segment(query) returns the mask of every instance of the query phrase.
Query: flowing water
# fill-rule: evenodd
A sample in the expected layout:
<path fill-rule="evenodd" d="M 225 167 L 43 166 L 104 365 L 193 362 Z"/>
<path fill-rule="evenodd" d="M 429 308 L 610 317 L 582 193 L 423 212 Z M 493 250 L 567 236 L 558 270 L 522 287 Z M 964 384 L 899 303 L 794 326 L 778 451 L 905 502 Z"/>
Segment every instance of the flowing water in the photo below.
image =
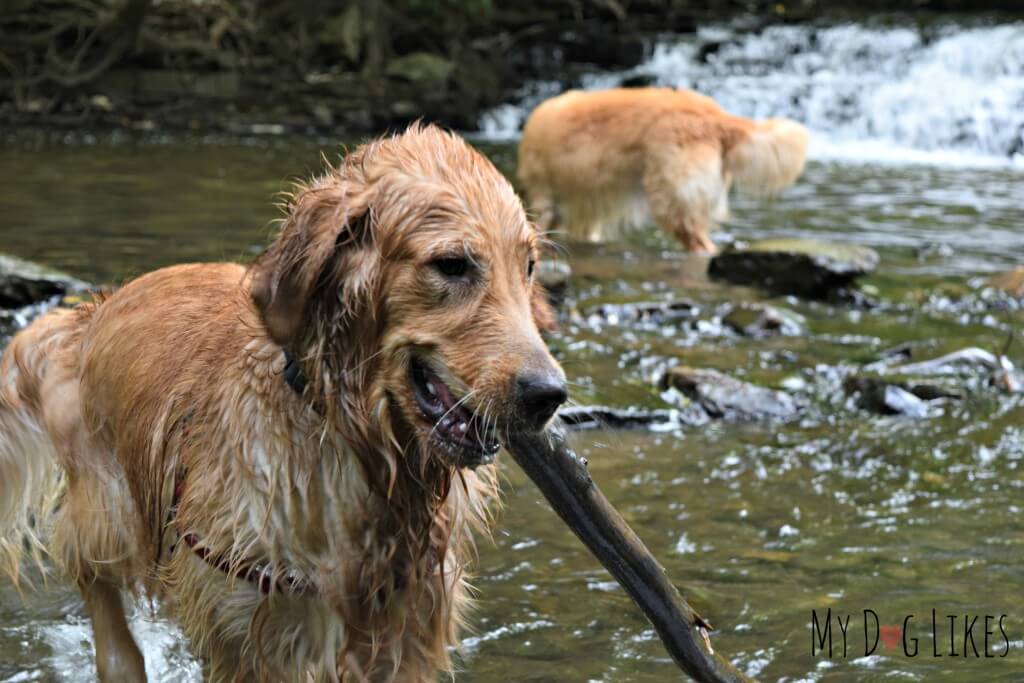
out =
<path fill-rule="evenodd" d="M 811 154 L 813 158 L 906 162 L 911 160 L 969 165 L 1024 164 L 1024 22 L 974 21 L 967 25 L 937 19 L 911 24 L 879 20 L 869 24 L 779 25 L 752 32 L 736 25 L 707 26 L 693 35 L 664 37 L 653 44 L 647 61 L 625 72 L 582 74 L 572 86 L 596 90 L 631 83 L 692 88 L 712 96 L 733 114 L 751 117 L 787 116 L 806 123 L 813 132 Z M 485 114 L 480 125 L 485 134 L 493 138 L 516 136 L 528 112 L 541 100 L 560 91 L 566 83 L 551 81 L 531 84 L 522 91 L 519 101 L 501 106 Z"/>
<path fill-rule="evenodd" d="M 986 275 L 1024 263 L 1024 175 L 1009 162 L 979 166 L 886 164 L 813 161 L 797 186 L 773 203 L 733 202 L 734 218 L 719 239 L 797 236 L 869 245 L 881 253 L 881 267 L 866 283 L 879 305 L 868 310 L 766 297 L 752 290 L 708 282 L 703 263 L 651 228 L 616 246 L 568 245 L 574 299 L 551 343 L 567 370 L 575 402 L 661 407 L 679 399 L 656 390 L 654 380 L 674 363 L 714 369 L 793 393 L 806 407 L 800 419 L 787 423 L 712 422 L 702 427 L 658 431 L 587 431 L 573 437 L 602 488 L 716 630 L 713 645 L 762 680 L 1024 681 L 1024 396 L 1004 394 L 986 383 L 989 371 L 978 367 L 947 378 L 966 398 L 938 405 L 924 418 L 874 416 L 860 409 L 841 391 L 842 380 L 897 345 L 909 343 L 917 360 L 972 346 L 998 352 L 1024 321 L 1024 306 L 983 286 Z M 0 156 L 0 250 L 54 266 L 92 282 L 116 282 L 157 267 L 186 260 L 250 259 L 270 236 L 274 194 L 320 166 L 319 153 L 341 150 L 337 140 L 181 140 L 32 136 L 6 138 Z M 627 597 L 560 523 L 522 473 L 505 462 L 505 503 L 493 541 L 482 540 L 476 574 L 481 598 L 459 661 L 461 681 L 678 681 L 678 675 L 654 634 Z M 74 592 L 54 584 L 21 598 L 0 583 L 0 681 L 93 681 L 89 627 Z M 198 669 L 173 625 L 141 608 L 132 622 L 154 681 L 196 681 Z M 767 300 L 803 317 L 802 334 L 766 339 L 740 337 L 721 323 L 731 304 Z M 597 304 L 672 299 L 691 298 L 700 309 L 692 319 L 619 323 L 593 313 Z M 823 619 L 828 609 L 850 620 L 847 658 L 836 623 L 832 658 L 812 653 L 812 609 Z M 882 638 L 874 654 L 864 657 L 864 609 L 876 612 Z M 514 145 L 490 142 L 482 147 L 505 172 L 513 172 Z M 971 149 L 972 154 L 998 158 L 1005 125 Z M 898 633 L 908 614 L 908 648 L 917 637 L 917 657 L 905 656 Z M 964 618 L 980 617 L 972 632 L 979 656 L 964 635 Z M 1024 364 L 1024 343 L 1017 341 L 1007 354 L 1018 367 Z M 990 614 L 988 653 L 984 656 L 985 616 Z M 957 615 L 952 645 L 948 615 Z M 927 43 L 935 50 L 954 35 Z M 1003 614 L 1006 640 L 995 623 Z M 932 609 L 939 622 L 932 640 Z"/>

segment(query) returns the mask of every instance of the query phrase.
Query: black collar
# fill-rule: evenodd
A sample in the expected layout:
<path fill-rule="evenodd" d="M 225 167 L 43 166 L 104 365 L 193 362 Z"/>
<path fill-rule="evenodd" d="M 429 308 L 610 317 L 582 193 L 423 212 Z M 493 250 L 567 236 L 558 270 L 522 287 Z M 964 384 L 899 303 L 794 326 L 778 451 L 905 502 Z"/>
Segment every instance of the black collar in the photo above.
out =
<path fill-rule="evenodd" d="M 302 395 L 307 384 L 307 379 L 303 373 L 298 361 L 292 353 L 286 348 L 282 349 L 285 361 L 283 376 L 285 381 L 297 394 Z"/>

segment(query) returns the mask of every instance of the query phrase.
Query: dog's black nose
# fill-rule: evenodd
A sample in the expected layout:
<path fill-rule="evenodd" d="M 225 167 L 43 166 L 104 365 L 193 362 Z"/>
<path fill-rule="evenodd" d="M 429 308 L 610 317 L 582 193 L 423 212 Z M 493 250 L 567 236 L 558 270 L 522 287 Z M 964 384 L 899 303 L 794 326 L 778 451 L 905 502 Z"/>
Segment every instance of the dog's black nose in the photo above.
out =
<path fill-rule="evenodd" d="M 561 377 L 551 374 L 535 375 L 531 374 L 517 377 L 518 397 L 523 417 L 537 427 L 543 426 L 554 414 L 560 405 L 567 400 L 567 392 L 565 382 Z"/>

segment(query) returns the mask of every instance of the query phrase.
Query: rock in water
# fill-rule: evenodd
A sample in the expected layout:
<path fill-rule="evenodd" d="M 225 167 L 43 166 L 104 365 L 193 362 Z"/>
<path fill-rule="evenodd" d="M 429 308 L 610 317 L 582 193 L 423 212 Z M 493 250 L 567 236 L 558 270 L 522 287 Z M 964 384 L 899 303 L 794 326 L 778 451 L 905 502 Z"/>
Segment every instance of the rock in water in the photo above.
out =
<path fill-rule="evenodd" d="M 750 384 L 713 370 L 677 366 L 669 370 L 659 381 L 660 388 L 677 390 L 702 407 L 711 417 L 742 420 L 787 419 L 794 417 L 799 413 L 800 407 L 790 395 L 784 392 L 769 389 Z"/>
<path fill-rule="evenodd" d="M 536 266 L 536 278 L 543 288 L 549 300 L 554 307 L 560 307 L 565 300 L 568 291 L 571 274 L 571 269 L 567 262 L 547 259 L 541 259 Z"/>
<path fill-rule="evenodd" d="M 794 295 L 809 299 L 826 300 L 848 296 L 856 279 L 874 271 L 879 263 L 878 254 L 872 249 L 855 245 L 835 244 L 803 239 L 780 239 L 754 242 L 742 248 L 730 247 L 711 259 L 708 273 L 711 278 L 764 289 L 774 294 Z"/>
<path fill-rule="evenodd" d="M 802 334 L 804 328 L 802 317 L 791 311 L 771 306 L 753 305 L 741 305 L 734 308 L 723 318 L 722 322 L 736 332 L 745 336 L 757 338 L 777 335 L 794 336 Z"/>
<path fill-rule="evenodd" d="M 883 405 L 889 413 L 906 415 L 912 417 L 926 417 L 928 413 L 926 403 L 915 395 L 895 385 L 884 385 Z"/>
<path fill-rule="evenodd" d="M 865 383 L 851 393 L 857 393 L 859 406 L 868 411 L 884 415 L 905 415 L 911 417 L 925 417 L 929 414 L 925 401 L 897 385 L 883 382 L 875 383 Z M 849 385 L 846 390 L 851 391 Z"/>
<path fill-rule="evenodd" d="M 964 370 L 971 371 L 971 369 L 980 367 L 988 369 L 1013 368 L 1006 358 L 977 347 L 969 347 L 929 360 L 893 367 L 890 371 L 905 374 L 956 374 Z"/>
<path fill-rule="evenodd" d="M 17 309 L 47 300 L 53 297 L 63 295 L 71 291 L 85 289 L 85 284 L 66 275 L 14 257 L 0 254 L 0 309 Z"/>
<path fill-rule="evenodd" d="M 904 415 L 912 417 L 927 417 L 929 413 L 927 404 L 932 401 L 947 399 L 959 400 L 964 397 L 961 393 L 936 384 L 913 384 L 866 376 L 851 376 L 844 381 L 844 390 L 849 395 L 856 395 L 858 405 L 863 409 L 882 415 Z"/>
<path fill-rule="evenodd" d="M 687 409 L 659 409 L 647 410 L 636 408 L 619 408 L 604 406 L 573 406 L 560 409 L 558 415 L 568 428 L 576 430 L 597 429 L 646 429 L 654 431 L 664 431 L 685 426 L 700 426 L 708 422 L 708 415 L 697 406 L 690 405 Z"/>
<path fill-rule="evenodd" d="M 700 306 L 694 302 L 683 299 L 661 302 L 636 302 L 617 304 L 602 304 L 586 309 L 585 316 L 589 319 L 600 320 L 610 324 L 620 324 L 634 321 L 638 322 L 671 323 L 695 318 L 700 310 Z"/>

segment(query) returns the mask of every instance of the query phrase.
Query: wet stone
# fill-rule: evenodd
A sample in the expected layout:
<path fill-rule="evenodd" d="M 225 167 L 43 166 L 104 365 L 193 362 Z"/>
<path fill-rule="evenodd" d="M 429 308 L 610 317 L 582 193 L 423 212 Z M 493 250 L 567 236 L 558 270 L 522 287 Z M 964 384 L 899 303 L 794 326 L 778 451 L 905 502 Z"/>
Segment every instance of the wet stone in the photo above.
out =
<path fill-rule="evenodd" d="M 979 368 L 987 370 L 1012 369 L 1006 358 L 995 354 L 987 350 L 976 347 L 969 347 L 935 358 L 898 366 L 891 370 L 905 374 L 957 374 L 965 371 L 969 373 L 976 372 Z"/>
<path fill-rule="evenodd" d="M 616 324 L 627 321 L 663 323 L 694 319 L 699 314 L 700 306 L 694 302 L 682 299 L 663 302 L 639 302 L 619 304 L 602 304 L 589 308 L 584 312 L 587 318 L 597 317 L 611 324 Z"/>
<path fill-rule="evenodd" d="M 0 254 L 0 309 L 18 309 L 45 301 L 85 287 L 84 283 L 62 273 L 48 269 L 18 258 Z"/>
<path fill-rule="evenodd" d="M 878 360 L 883 361 L 892 361 L 909 360 L 913 357 L 914 351 L 914 345 L 909 342 L 905 342 L 881 351 L 878 355 Z"/>
<path fill-rule="evenodd" d="M 564 302 L 568 292 L 570 279 L 572 271 L 568 263 L 562 261 L 542 260 L 537 263 L 536 274 L 537 281 L 543 288 L 549 300 L 553 306 L 558 307 Z"/>
<path fill-rule="evenodd" d="M 772 336 L 798 336 L 804 332 L 803 318 L 794 312 L 772 306 L 752 305 L 743 304 L 734 308 L 723 318 L 723 323 L 736 332 L 745 336 L 757 338 Z"/>
<path fill-rule="evenodd" d="M 800 405 L 787 393 L 762 387 L 742 381 L 713 370 L 676 366 L 659 379 L 659 386 L 663 391 L 674 389 L 704 409 L 710 417 L 735 420 L 759 420 L 772 419 L 783 420 L 795 417 L 800 411 Z"/>
<path fill-rule="evenodd" d="M 574 406 L 561 409 L 558 413 L 560 419 L 573 430 L 600 429 L 644 429 L 656 431 L 664 431 L 686 426 L 699 426 L 708 422 L 708 415 L 699 407 L 691 405 L 678 409 L 657 409 L 623 408 L 604 406 Z"/>
<path fill-rule="evenodd" d="M 731 246 L 710 260 L 708 273 L 711 278 L 736 284 L 756 287 L 775 294 L 792 295 L 815 300 L 858 300 L 854 286 L 857 279 L 874 271 L 880 259 L 875 251 L 865 247 L 800 239 L 779 239 L 754 242 L 742 247 Z"/>
<path fill-rule="evenodd" d="M 922 383 L 910 383 L 876 377 L 862 376 L 851 376 L 844 381 L 844 390 L 848 395 L 855 396 L 857 404 L 862 409 L 881 415 L 903 415 L 911 417 L 927 417 L 929 413 L 928 403 L 946 399 L 958 400 L 963 398 L 962 394 L 938 384 Z"/>

